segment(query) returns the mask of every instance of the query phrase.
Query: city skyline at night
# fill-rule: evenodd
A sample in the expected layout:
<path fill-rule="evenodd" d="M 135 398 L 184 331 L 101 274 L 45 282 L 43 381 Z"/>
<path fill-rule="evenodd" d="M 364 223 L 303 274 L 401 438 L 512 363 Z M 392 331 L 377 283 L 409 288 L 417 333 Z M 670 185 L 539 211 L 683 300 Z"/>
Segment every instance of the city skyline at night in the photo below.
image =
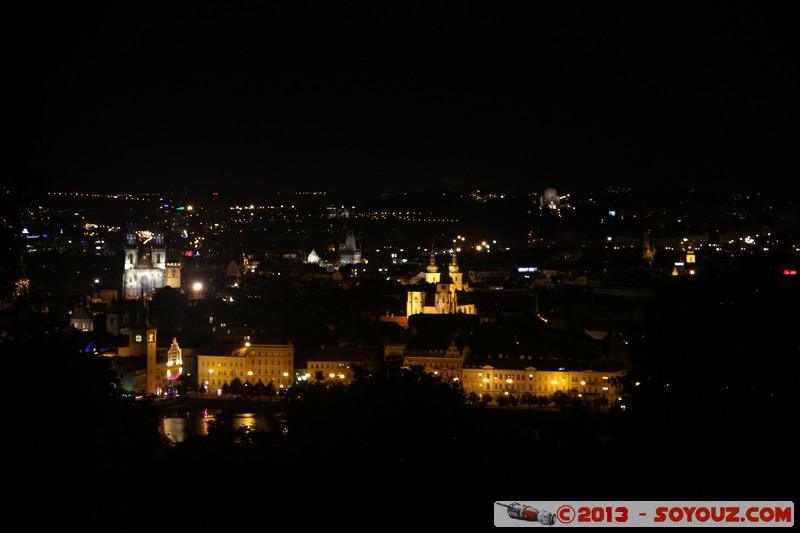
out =
<path fill-rule="evenodd" d="M 305 528 L 470 530 L 531 511 L 518 501 L 795 501 L 796 411 L 799 382 L 800 208 L 798 204 L 796 7 L 745 4 L 568 4 L 552 2 L 346 4 L 315 2 L 214 3 L 26 2 L 3 11 L 4 177 L 0 197 L 0 366 L 6 421 L 2 522 L 18 527 L 128 531 Z M 258 425 L 236 427 L 241 414 Z"/>

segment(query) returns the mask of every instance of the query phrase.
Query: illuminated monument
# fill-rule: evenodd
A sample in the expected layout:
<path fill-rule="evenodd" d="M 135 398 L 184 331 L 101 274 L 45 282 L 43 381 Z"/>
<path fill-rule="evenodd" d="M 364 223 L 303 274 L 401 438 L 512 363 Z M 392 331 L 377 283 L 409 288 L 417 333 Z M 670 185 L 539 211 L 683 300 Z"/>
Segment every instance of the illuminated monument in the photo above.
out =
<path fill-rule="evenodd" d="M 167 249 L 163 233 L 146 231 L 135 231 L 130 225 L 126 237 L 126 244 L 124 249 L 125 259 L 122 285 L 123 299 L 134 299 L 145 295 L 149 295 L 151 291 L 168 286 L 180 290 L 181 278 L 181 266 L 179 262 L 167 262 Z"/>
<path fill-rule="evenodd" d="M 345 244 L 340 246 L 339 256 L 341 265 L 359 264 L 362 262 L 361 251 L 356 246 L 354 232 L 352 228 L 345 225 Z"/>
<path fill-rule="evenodd" d="M 455 251 L 453 252 L 450 264 L 445 272 L 440 273 L 435 261 L 435 253 L 431 249 L 430 262 L 424 273 L 425 283 L 415 290 L 408 291 L 407 302 L 407 317 L 416 314 L 477 314 L 474 303 L 459 303 L 458 296 L 470 290 L 467 284 L 463 283 L 463 273 L 460 272 Z"/>
<path fill-rule="evenodd" d="M 540 198 L 540 207 L 545 208 L 545 207 L 552 210 L 556 210 L 560 208 L 561 199 L 557 192 L 556 188 L 546 188 L 543 194 Z"/>

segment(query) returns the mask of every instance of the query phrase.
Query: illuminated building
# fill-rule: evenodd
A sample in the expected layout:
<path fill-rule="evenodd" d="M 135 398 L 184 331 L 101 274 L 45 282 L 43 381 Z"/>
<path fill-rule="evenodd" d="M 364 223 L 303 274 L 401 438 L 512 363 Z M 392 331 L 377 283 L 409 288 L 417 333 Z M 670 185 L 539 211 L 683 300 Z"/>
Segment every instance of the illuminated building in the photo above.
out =
<path fill-rule="evenodd" d="M 469 287 L 463 281 L 463 275 L 458 268 L 456 253 L 453 252 L 451 262 L 446 272 L 440 273 L 435 261 L 435 255 L 432 249 L 430 256 L 430 262 L 424 274 L 424 284 L 415 290 L 408 291 L 407 300 L 407 317 L 416 314 L 453 314 L 460 313 L 473 315 L 477 313 L 475 305 L 471 303 L 458 303 L 459 294 L 469 291 Z"/>
<path fill-rule="evenodd" d="M 540 198 L 540 207 L 547 207 L 548 209 L 555 210 L 559 209 L 561 200 L 555 188 L 549 188 L 544 190 L 544 194 Z"/>
<path fill-rule="evenodd" d="M 545 368 L 536 368 L 534 358 L 526 355 L 512 356 L 500 354 L 492 358 L 483 358 L 479 361 L 467 361 L 462 371 L 462 385 L 467 394 L 474 392 L 480 397 L 488 393 L 494 400 L 500 395 L 513 395 L 518 399 L 523 394 L 549 398 L 559 392 L 572 397 L 598 401 L 607 406 L 618 400 L 619 393 L 615 378 L 620 378 L 625 375 L 626 370 L 616 370 L 612 371 L 591 369 L 579 370 L 569 370 L 565 367 Z"/>
<path fill-rule="evenodd" d="M 135 231 L 129 226 L 126 238 L 126 244 L 124 248 L 125 258 L 122 285 L 124 299 L 138 298 L 164 286 L 169 286 L 179 290 L 181 286 L 181 264 L 177 262 L 168 262 L 167 255 L 167 249 L 163 233 L 146 231 Z"/>
<path fill-rule="evenodd" d="M 656 251 L 654 241 L 651 230 L 644 230 L 642 242 L 643 244 L 643 258 L 648 264 L 652 265 Z"/>
<path fill-rule="evenodd" d="M 70 325 L 80 331 L 94 331 L 94 319 L 89 314 L 85 306 L 80 304 L 70 315 Z"/>
<path fill-rule="evenodd" d="M 167 352 L 167 358 L 164 364 L 166 368 L 163 373 L 165 380 L 166 390 L 170 389 L 176 380 L 180 378 L 184 371 L 183 363 L 182 350 L 178 344 L 177 339 L 173 337 L 172 343 Z"/>
<path fill-rule="evenodd" d="M 404 347 L 400 352 L 402 357 L 404 367 L 419 366 L 429 373 L 440 377 L 447 380 L 461 380 L 464 357 L 463 355 L 465 350 L 459 350 L 455 342 L 452 340 L 446 350 L 432 348 L 424 349 Z M 398 353 L 395 348 L 394 353 Z"/>
<path fill-rule="evenodd" d="M 260 380 L 265 386 L 272 382 L 277 391 L 284 390 L 294 383 L 294 347 L 291 343 L 283 344 L 259 344 L 246 342 L 244 346 L 236 348 L 229 352 L 218 355 L 197 355 L 198 385 L 201 393 L 221 395 L 224 384 L 231 385 L 233 381 L 238 378 L 243 383 L 247 383 L 251 386 L 257 384 Z"/>
<path fill-rule="evenodd" d="M 626 371 L 622 369 L 612 370 L 600 369 L 569 370 L 565 367 L 539 368 L 535 365 L 543 366 L 541 361 L 537 361 L 530 355 L 507 355 L 499 354 L 493 357 L 471 357 L 469 348 L 459 350 L 453 341 L 446 350 L 427 349 L 410 349 L 404 344 L 386 344 L 384 355 L 387 359 L 401 358 L 405 367 L 420 366 L 427 372 L 447 380 L 460 381 L 466 395 L 474 393 L 480 398 L 489 393 L 493 401 L 500 396 L 514 396 L 517 400 L 524 394 L 540 398 L 550 399 L 559 392 L 571 397 L 597 402 L 599 406 L 606 407 L 619 400 L 617 380 L 625 375 Z"/>
<path fill-rule="evenodd" d="M 362 263 L 362 256 L 361 251 L 357 249 L 355 241 L 354 232 L 352 228 L 346 226 L 345 229 L 346 236 L 345 237 L 345 243 L 340 248 L 339 254 L 340 264 L 345 265 L 358 264 Z"/>
<path fill-rule="evenodd" d="M 136 317 L 128 329 L 128 346 L 119 346 L 116 364 L 118 368 L 124 367 L 131 376 L 133 391 L 139 394 L 153 394 L 157 396 L 167 395 L 173 393 L 175 382 L 183 375 L 185 367 L 183 351 L 174 337 L 168 349 L 157 347 L 157 328 L 150 322 L 147 298 L 141 298 L 137 304 Z"/>
<path fill-rule="evenodd" d="M 522 362 L 503 364 L 502 360 L 495 365 L 489 364 L 472 366 L 467 364 L 462 371 L 462 385 L 467 395 L 474 392 L 480 397 L 488 393 L 493 397 L 504 393 L 513 394 L 518 397 L 525 392 L 535 395 L 535 383 L 536 369 L 529 364 L 523 366 Z"/>
<path fill-rule="evenodd" d="M 307 372 L 304 378 L 310 382 L 319 381 L 326 383 L 339 383 L 343 385 L 348 385 L 352 383 L 355 377 L 354 366 L 359 365 L 366 367 L 382 357 L 381 349 L 375 347 L 351 346 L 324 347 L 318 352 L 311 355 L 307 358 Z"/>
<path fill-rule="evenodd" d="M 150 323 L 148 315 L 147 302 L 146 298 L 142 298 L 137 306 L 137 314 L 135 322 L 130 325 L 128 334 L 129 340 L 127 350 L 121 347 L 119 351 L 119 356 L 124 356 L 143 359 L 143 368 L 146 372 L 146 380 L 145 393 L 150 394 L 157 394 L 157 390 L 163 383 L 157 372 L 157 328 Z"/>

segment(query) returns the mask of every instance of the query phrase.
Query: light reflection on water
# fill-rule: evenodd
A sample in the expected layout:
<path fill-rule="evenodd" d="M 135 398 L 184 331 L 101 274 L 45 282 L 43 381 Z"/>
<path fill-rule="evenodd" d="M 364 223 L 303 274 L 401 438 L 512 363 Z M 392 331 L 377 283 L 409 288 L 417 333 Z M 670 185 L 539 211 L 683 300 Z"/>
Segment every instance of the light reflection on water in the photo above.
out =
<path fill-rule="evenodd" d="M 180 414 L 171 414 L 163 416 L 160 432 L 173 442 L 183 442 L 187 435 L 208 435 L 208 421 L 215 420 L 216 411 L 211 410 L 202 410 Z M 268 431 L 271 427 L 263 414 L 247 413 L 236 413 L 232 415 L 234 428 L 242 426 L 248 426 L 258 431 Z"/>

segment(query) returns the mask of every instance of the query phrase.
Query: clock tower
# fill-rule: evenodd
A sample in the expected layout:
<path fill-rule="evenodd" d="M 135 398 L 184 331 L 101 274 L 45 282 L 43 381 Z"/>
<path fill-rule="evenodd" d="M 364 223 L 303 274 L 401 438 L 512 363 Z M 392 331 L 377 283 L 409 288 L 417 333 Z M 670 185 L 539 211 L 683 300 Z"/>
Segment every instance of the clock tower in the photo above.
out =
<path fill-rule="evenodd" d="M 134 324 L 129 327 L 129 356 L 145 356 L 148 371 L 147 374 L 147 393 L 155 393 L 157 386 L 154 374 L 151 378 L 150 368 L 155 369 L 157 361 L 157 329 L 149 322 L 147 304 L 147 297 L 143 294 L 139 301 L 137 312 L 137 318 Z"/>

